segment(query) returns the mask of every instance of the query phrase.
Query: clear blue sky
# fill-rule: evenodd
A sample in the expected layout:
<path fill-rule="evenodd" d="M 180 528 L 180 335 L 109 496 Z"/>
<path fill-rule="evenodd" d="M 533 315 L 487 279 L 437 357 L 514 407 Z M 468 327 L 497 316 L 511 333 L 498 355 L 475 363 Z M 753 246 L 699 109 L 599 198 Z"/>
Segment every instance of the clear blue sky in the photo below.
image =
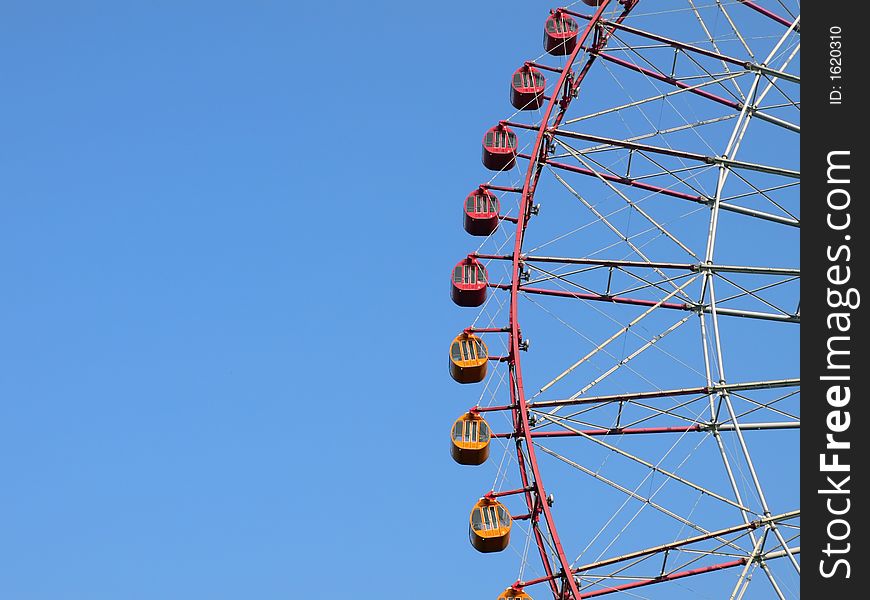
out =
<path fill-rule="evenodd" d="M 518 60 L 507 51 L 483 55 L 476 37 L 486 21 L 512 30 L 528 11 L 537 24 L 541 11 L 518 5 L 504 12 L 496 2 L 443 4 L 246 2 L 4 2 L 0 31 L 0 139 L 0 269 L 4 281 L 0 305 L 0 457 L 0 595 L 12 599 L 122 599 L 326 597 L 335 585 L 371 585 L 390 598 L 422 585 L 418 598 L 435 598 L 441 585 L 458 575 L 472 590 L 465 519 L 479 485 L 448 458 L 446 431 L 466 402 L 446 375 L 445 346 L 462 316 L 446 295 L 448 270 L 465 249 L 460 200 L 482 177 L 478 141 L 487 122 L 507 109 L 506 77 Z M 381 343 L 404 352 L 376 353 Z M 493 594 L 492 581 L 480 585 L 479 593 Z"/>
<path fill-rule="evenodd" d="M 461 201 L 471 188 L 488 177 L 480 166 L 480 138 L 486 126 L 509 113 L 507 78 L 520 62 L 538 51 L 547 2 L 455 2 L 429 3 L 229 1 L 12 1 L 0 8 L 0 275 L 0 597 L 11 600 L 95 600 L 328 598 L 360 588 L 359 598 L 492 598 L 516 576 L 516 554 L 482 559 L 467 545 L 467 514 L 473 500 L 488 489 L 491 476 L 456 466 L 449 458 L 446 434 L 452 420 L 477 399 L 446 377 L 446 343 L 471 316 L 448 301 L 448 271 L 473 245 L 461 229 Z M 501 32 L 508 46 L 489 50 L 478 38 L 483 30 Z"/>

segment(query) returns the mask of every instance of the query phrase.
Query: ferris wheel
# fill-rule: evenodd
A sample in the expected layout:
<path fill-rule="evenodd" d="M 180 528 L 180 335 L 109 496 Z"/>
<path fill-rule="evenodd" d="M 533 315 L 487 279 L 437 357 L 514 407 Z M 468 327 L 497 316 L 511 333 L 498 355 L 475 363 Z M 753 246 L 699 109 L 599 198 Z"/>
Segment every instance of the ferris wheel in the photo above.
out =
<path fill-rule="evenodd" d="M 451 272 L 451 297 L 458 306 L 477 308 L 449 346 L 449 374 L 459 383 L 477 387 L 478 402 L 455 420 L 450 433 L 452 457 L 461 465 L 479 466 L 481 489 L 469 490 L 469 543 L 482 553 L 504 552 L 516 558 L 516 572 L 505 572 L 500 598 L 576 599 L 610 595 L 638 598 L 797 598 L 800 572 L 799 444 L 799 67 L 800 21 L 798 0 L 585 0 L 542 14 L 543 48 L 529 48 L 529 59 L 505 76 L 511 107 L 483 135 L 482 161 L 490 175 L 463 200 L 464 228 L 470 236 L 469 251 Z"/>

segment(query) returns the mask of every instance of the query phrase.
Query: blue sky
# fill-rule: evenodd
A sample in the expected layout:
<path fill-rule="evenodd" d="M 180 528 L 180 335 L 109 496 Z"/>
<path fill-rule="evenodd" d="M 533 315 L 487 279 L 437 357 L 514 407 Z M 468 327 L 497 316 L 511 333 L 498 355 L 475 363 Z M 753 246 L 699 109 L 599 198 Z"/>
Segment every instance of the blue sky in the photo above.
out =
<path fill-rule="evenodd" d="M 0 478 L 0 596 L 16 600 L 205 599 L 327 597 L 351 587 L 370 588 L 383 598 L 416 597 L 493 597 L 515 578 L 515 556 L 484 561 L 467 544 L 466 512 L 492 476 L 461 469 L 449 459 L 446 434 L 452 420 L 478 399 L 446 377 L 446 345 L 470 315 L 448 301 L 450 267 L 472 247 L 461 228 L 461 200 L 486 175 L 480 165 L 480 137 L 488 125 L 509 113 L 507 77 L 538 46 L 547 4 L 489 2 L 424 4 L 247 2 L 173 1 L 6 2 L 0 28 L 0 139 L 0 268 L 4 283 L 0 303 Z M 505 48 L 492 47 L 479 39 L 486 30 L 504 36 Z"/>
<path fill-rule="evenodd" d="M 0 60 L 5 82 L 0 107 L 0 257 L 4 279 L 0 381 L 3 471 L 0 590 L 7 599 L 232 598 L 324 597 L 337 581 L 389 591 L 438 584 L 468 570 L 465 516 L 477 489 L 466 485 L 461 497 L 443 492 L 458 477 L 444 437 L 458 406 L 443 359 L 456 315 L 447 295 L 447 274 L 462 244 L 460 201 L 481 174 L 478 142 L 487 105 L 504 101 L 508 55 L 481 56 L 475 39 L 487 18 L 516 25 L 521 15 L 494 12 L 495 4 L 439 6 L 339 3 L 324 9 L 313 3 L 183 2 L 7 2 L 0 30 Z M 383 344 L 405 350 L 382 358 L 375 352 Z"/>

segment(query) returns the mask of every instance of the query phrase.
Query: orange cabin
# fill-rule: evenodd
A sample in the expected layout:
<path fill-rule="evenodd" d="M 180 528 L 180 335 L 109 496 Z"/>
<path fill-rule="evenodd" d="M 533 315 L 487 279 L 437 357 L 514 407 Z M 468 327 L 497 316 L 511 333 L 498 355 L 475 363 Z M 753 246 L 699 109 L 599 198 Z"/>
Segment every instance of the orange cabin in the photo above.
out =
<path fill-rule="evenodd" d="M 455 304 L 465 307 L 476 307 L 481 305 L 485 302 L 487 293 L 487 273 L 485 267 L 474 258 L 469 257 L 459 262 L 454 268 L 451 280 L 451 298 Z"/>
<path fill-rule="evenodd" d="M 524 65 L 513 74 L 511 85 L 511 91 L 510 100 L 512 105 L 519 110 L 532 110 L 540 108 L 544 100 L 544 93 L 546 82 L 544 75 L 538 70 L 528 65 Z"/>
<path fill-rule="evenodd" d="M 500 205 L 498 198 L 487 190 L 483 188 L 478 188 L 466 197 L 464 211 L 464 228 L 469 234 L 477 236 L 488 236 L 498 228 Z"/>
<path fill-rule="evenodd" d="M 532 597 L 523 591 L 516 588 L 512 586 L 504 591 L 498 596 L 497 600 L 532 600 Z"/>
<path fill-rule="evenodd" d="M 451 433 L 451 455 L 456 462 L 463 465 L 479 465 L 485 462 L 489 456 L 491 436 L 489 427 L 485 420 L 476 413 L 468 412 L 455 421 Z"/>
<path fill-rule="evenodd" d="M 511 129 L 500 123 L 486 132 L 483 139 L 483 150 L 482 161 L 485 167 L 491 170 L 498 171 L 508 170 L 514 167 L 517 153 L 517 136 Z"/>
<path fill-rule="evenodd" d="M 486 377 L 488 360 L 488 350 L 482 339 L 470 333 L 463 332 L 454 339 L 450 347 L 449 364 L 450 376 L 459 383 L 476 383 L 481 381 Z"/>
<path fill-rule="evenodd" d="M 579 29 L 577 22 L 570 16 L 560 10 L 556 10 L 548 18 L 545 23 L 544 44 L 545 51 L 550 54 L 558 56 L 571 54 L 575 48 Z"/>
<path fill-rule="evenodd" d="M 483 497 L 479 500 L 471 511 L 469 529 L 470 540 L 474 548 L 483 553 L 499 552 L 505 549 L 509 544 L 512 521 L 510 514 L 504 506 L 495 499 Z"/>

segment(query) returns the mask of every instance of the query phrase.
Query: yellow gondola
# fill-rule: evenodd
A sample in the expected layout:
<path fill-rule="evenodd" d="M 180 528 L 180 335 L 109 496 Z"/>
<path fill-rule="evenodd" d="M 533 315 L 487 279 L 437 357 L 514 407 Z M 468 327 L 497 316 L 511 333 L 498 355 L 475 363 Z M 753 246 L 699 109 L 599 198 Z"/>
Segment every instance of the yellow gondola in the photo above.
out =
<path fill-rule="evenodd" d="M 474 412 L 468 412 L 454 422 L 451 432 L 451 453 L 454 460 L 458 463 L 464 465 L 479 465 L 486 461 L 489 455 L 491 434 L 490 428 L 484 419 Z"/>
<path fill-rule="evenodd" d="M 505 590 L 502 594 L 498 596 L 497 600 L 532 600 L 532 597 L 523 591 L 512 586 Z"/>
<path fill-rule="evenodd" d="M 504 550 L 509 544 L 512 521 L 510 514 L 504 506 L 493 498 L 484 497 L 477 502 L 471 512 L 469 527 L 470 540 L 474 548 L 483 553 L 498 552 Z"/>
<path fill-rule="evenodd" d="M 463 332 L 454 339 L 450 347 L 449 362 L 450 376 L 459 383 L 476 383 L 482 381 L 485 377 L 487 372 L 488 350 L 482 339 L 470 333 Z"/>

